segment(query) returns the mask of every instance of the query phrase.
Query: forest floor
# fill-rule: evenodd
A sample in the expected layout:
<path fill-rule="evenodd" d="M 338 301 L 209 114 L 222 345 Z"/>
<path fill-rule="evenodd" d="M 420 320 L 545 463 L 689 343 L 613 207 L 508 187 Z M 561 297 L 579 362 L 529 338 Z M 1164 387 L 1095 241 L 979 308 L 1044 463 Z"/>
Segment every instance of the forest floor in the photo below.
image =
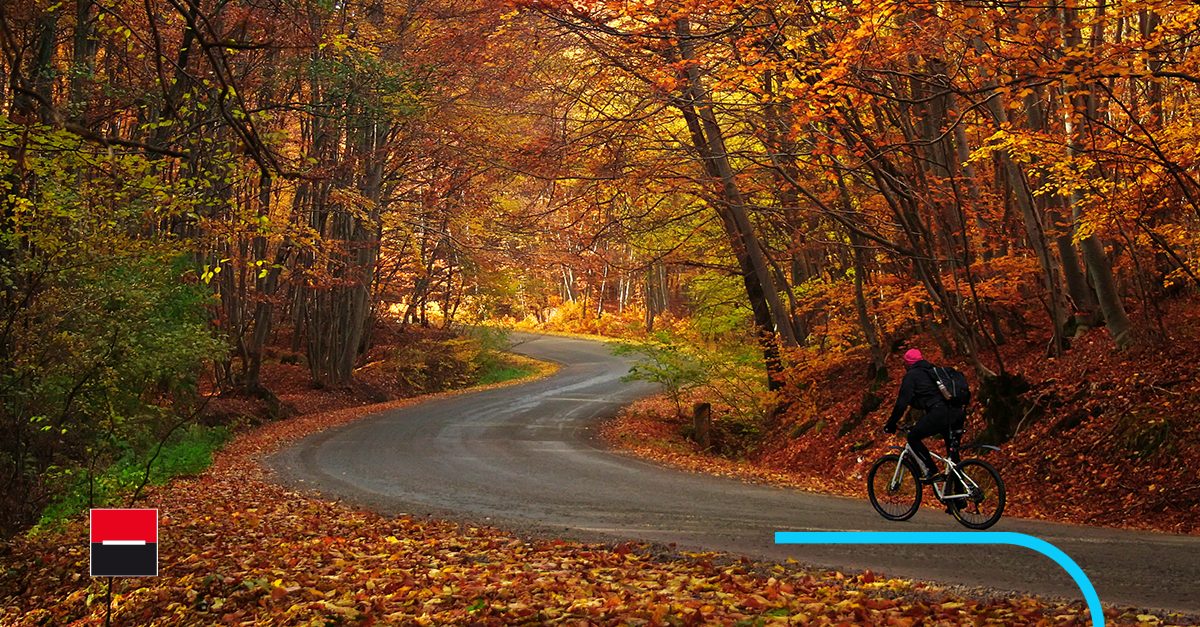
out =
<path fill-rule="evenodd" d="M 115 580 L 112 625 L 544 625 L 844 625 L 1086 625 L 1084 607 L 1031 598 L 968 595 L 915 581 L 884 578 L 870 572 L 852 575 L 755 562 L 719 554 L 680 554 L 649 546 L 588 544 L 514 536 L 502 530 L 405 517 L 389 518 L 293 492 L 274 484 L 258 459 L 300 437 L 373 413 L 423 400 L 417 397 L 378 404 L 379 383 L 343 390 L 313 389 L 297 369 L 271 367 L 280 401 L 294 416 L 241 431 L 201 476 L 181 478 L 153 489 L 142 506 L 160 509 L 159 578 Z M 0 625 L 105 625 L 105 596 L 109 582 L 89 577 L 86 515 L 59 529 L 22 537 L 0 547 Z M 1104 613 L 1109 624 L 1134 625 L 1193 624 L 1182 618 L 1140 614 L 1138 610 L 1110 608 Z"/>
<path fill-rule="evenodd" d="M 258 461 L 263 455 L 308 434 L 419 398 L 304 415 L 269 423 L 240 434 L 203 474 L 155 488 L 143 505 L 160 509 L 160 577 L 116 580 L 113 586 L 112 624 L 117 625 L 593 625 L 965 625 L 1085 625 L 1084 608 L 1031 598 L 967 597 L 923 583 L 874 575 L 803 570 L 795 565 L 761 564 L 717 554 L 677 554 L 642 545 L 603 545 L 517 537 L 500 530 L 406 517 L 389 518 L 293 492 L 274 484 Z M 62 529 L 26 536 L 0 547 L 0 625 L 105 625 L 105 597 L 109 581 L 88 577 L 87 524 L 83 515 Z M 1163 625 L 1183 620 L 1109 608 L 1105 613 L 1109 624 Z"/>
<path fill-rule="evenodd" d="M 1143 345 L 1124 352 L 1115 350 L 1105 328 L 1093 329 L 1073 340 L 1071 349 L 1059 358 L 1046 357 L 1047 337 L 999 346 L 1007 372 L 1021 374 L 1029 383 L 1015 436 L 985 458 L 999 468 L 1006 484 L 1008 503 L 1004 515 L 1092 525 L 1191 534 L 1200 533 L 1200 393 L 1200 305 L 1195 297 L 1165 304 Z M 871 410 L 866 394 L 873 384 L 867 373 L 868 356 L 844 360 L 818 376 L 812 392 L 777 419 L 749 452 L 734 460 L 704 451 L 684 436 L 692 418 L 676 415 L 675 405 L 661 397 L 641 400 L 604 427 L 603 432 L 612 445 L 681 469 L 733 476 L 814 491 L 866 498 L 865 476 L 873 462 L 901 439 L 881 432 L 896 399 L 901 376 L 895 374 L 874 393 L 878 407 Z M 957 366 L 976 384 L 969 366 L 938 355 L 936 343 L 922 336 L 903 348 L 919 347 L 933 364 Z M 967 442 L 984 428 L 978 412 L 968 419 Z M 892 373 L 903 372 L 898 353 L 888 356 Z M 715 398 L 698 389 L 688 401 L 710 401 Z M 714 402 L 714 420 L 720 421 L 724 409 Z M 945 452 L 936 437 L 932 450 Z"/>

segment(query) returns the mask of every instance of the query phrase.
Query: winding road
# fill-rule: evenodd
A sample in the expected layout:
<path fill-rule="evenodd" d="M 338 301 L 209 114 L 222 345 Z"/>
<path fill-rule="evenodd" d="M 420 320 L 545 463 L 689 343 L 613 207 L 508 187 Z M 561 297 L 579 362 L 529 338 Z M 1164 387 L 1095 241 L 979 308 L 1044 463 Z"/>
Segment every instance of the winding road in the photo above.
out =
<path fill-rule="evenodd" d="M 1024 548 L 1008 546 L 806 546 L 773 544 L 776 531 L 965 531 L 954 519 L 939 511 L 923 509 L 908 523 L 891 523 L 879 517 L 865 497 L 854 499 L 820 495 L 671 470 L 605 449 L 594 438 L 594 424 L 627 403 L 654 390 L 646 384 L 621 382 L 629 364 L 596 341 L 513 333 L 514 352 L 563 364 L 556 375 L 521 385 L 468 392 L 380 414 L 306 438 L 268 460 L 281 482 L 296 489 L 309 489 L 387 514 L 443 515 L 588 540 L 673 542 L 682 550 L 718 551 L 779 562 L 791 558 L 810 565 L 848 570 L 871 570 L 895 576 L 1082 600 L 1079 589 L 1067 573 L 1049 558 Z M 1200 536 L 1124 531 L 1004 518 L 991 530 L 1030 534 L 1050 542 L 1071 556 L 1091 579 L 1103 604 L 1200 615 Z"/>

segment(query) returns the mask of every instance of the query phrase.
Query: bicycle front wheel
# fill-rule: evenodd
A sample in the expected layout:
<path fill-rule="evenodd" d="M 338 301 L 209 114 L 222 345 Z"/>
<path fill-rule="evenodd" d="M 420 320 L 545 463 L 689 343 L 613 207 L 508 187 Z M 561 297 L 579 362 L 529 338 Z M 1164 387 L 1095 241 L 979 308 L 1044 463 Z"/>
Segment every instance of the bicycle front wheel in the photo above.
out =
<path fill-rule="evenodd" d="M 922 496 L 922 488 L 917 479 L 916 471 L 908 461 L 901 463 L 899 455 L 889 454 L 877 460 L 869 472 L 867 480 L 870 500 L 874 508 L 887 520 L 900 521 L 909 519 L 918 511 Z"/>
<path fill-rule="evenodd" d="M 954 515 L 962 525 L 973 529 L 987 529 L 996 523 L 1002 515 L 1006 498 L 1004 484 L 997 470 L 987 462 L 977 459 L 968 459 L 958 463 L 958 471 L 964 476 L 966 497 L 958 499 L 951 506 Z"/>

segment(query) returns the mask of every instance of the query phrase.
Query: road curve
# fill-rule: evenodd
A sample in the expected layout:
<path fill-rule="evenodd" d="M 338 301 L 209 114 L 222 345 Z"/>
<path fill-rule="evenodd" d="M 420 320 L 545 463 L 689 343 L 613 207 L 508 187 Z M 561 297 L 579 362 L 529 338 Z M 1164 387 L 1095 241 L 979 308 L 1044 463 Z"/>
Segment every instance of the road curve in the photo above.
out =
<path fill-rule="evenodd" d="M 601 448 L 594 440 L 592 429 L 597 420 L 612 415 L 620 406 L 652 391 L 646 384 L 620 382 L 629 365 L 599 342 L 517 333 L 514 352 L 564 365 L 555 376 L 522 385 L 469 392 L 391 411 L 308 437 L 272 457 L 268 462 L 281 482 L 297 489 L 310 489 L 387 514 L 403 513 L 449 515 L 588 539 L 675 542 L 680 549 L 720 551 L 778 562 L 791 558 L 810 565 L 848 570 L 870 570 L 896 576 L 1077 599 L 1083 596 L 1069 575 L 1049 558 L 1017 546 L 820 546 L 774 545 L 776 531 L 965 531 L 945 513 L 924 509 L 906 523 L 890 523 L 876 514 L 865 497 L 854 499 L 820 495 L 671 470 Z M 1104 529 L 1004 518 L 992 530 L 1031 534 L 1055 545 L 1073 558 L 1091 579 L 1103 604 L 1200 615 L 1200 537 Z"/>

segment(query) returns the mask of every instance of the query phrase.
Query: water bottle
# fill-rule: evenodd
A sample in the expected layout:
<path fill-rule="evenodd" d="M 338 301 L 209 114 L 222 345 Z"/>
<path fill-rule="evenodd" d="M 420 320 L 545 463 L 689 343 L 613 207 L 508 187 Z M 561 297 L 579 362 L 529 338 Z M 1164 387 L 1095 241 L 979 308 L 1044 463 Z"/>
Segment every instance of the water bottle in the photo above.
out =
<path fill-rule="evenodd" d="M 946 400 L 951 400 L 951 394 L 950 392 L 939 378 L 935 376 L 935 380 L 938 388 L 941 393 Z"/>

